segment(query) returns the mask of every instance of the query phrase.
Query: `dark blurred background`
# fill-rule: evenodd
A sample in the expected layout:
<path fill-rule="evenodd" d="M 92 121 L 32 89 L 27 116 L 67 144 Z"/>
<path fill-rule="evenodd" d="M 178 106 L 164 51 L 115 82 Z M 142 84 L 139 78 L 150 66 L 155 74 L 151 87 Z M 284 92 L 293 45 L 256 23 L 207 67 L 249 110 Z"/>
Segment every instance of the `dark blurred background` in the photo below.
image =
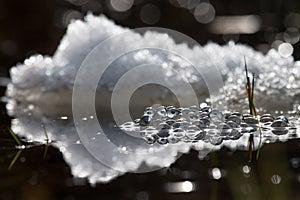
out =
<path fill-rule="evenodd" d="M 33 54 L 38 53 L 52 55 L 65 32 L 70 21 L 74 19 L 82 19 L 89 11 L 95 14 L 103 13 L 118 24 L 132 28 L 148 26 L 157 26 L 177 30 L 193 38 L 203 45 L 210 41 L 224 44 L 230 40 L 247 44 L 264 53 L 273 48 L 278 49 L 282 56 L 293 55 L 296 59 L 300 58 L 299 32 L 300 24 L 300 0 L 255 0 L 249 1 L 233 0 L 86 0 L 0 0 L 0 76 L 8 76 L 9 68 Z M 199 160 L 195 151 L 183 156 L 169 168 L 145 174 L 127 174 L 108 184 L 97 184 L 95 188 L 90 186 L 85 179 L 73 178 L 70 169 L 63 159 L 61 153 L 57 149 L 50 147 L 46 159 L 42 159 L 45 146 L 34 147 L 24 151 L 16 162 L 12 170 L 8 171 L 7 167 L 15 155 L 16 150 L 9 151 L 0 149 L 0 199 L 62 199 L 66 200 L 77 199 L 135 199 L 139 200 L 158 199 L 253 199 L 300 199 L 300 163 L 299 140 L 294 140 L 289 142 L 266 145 L 262 148 L 259 160 L 248 163 L 248 152 L 232 152 L 227 149 L 223 149 L 206 157 L 203 161 Z M 1 146 L 13 146 L 14 142 L 8 133 L 1 132 Z M 4 103 L 1 103 L 1 124 L 9 125 L 10 119 L 5 113 Z M 1 87 L 1 96 L 6 88 Z"/>
<path fill-rule="evenodd" d="M 193 38 L 201 44 L 205 45 L 208 41 L 212 41 L 223 44 L 230 40 L 247 44 L 265 53 L 271 48 L 279 48 L 281 44 L 288 43 L 281 46 L 281 49 L 285 55 L 293 53 L 296 59 L 300 58 L 299 46 L 300 10 L 300 1 L 296 0 L 254 0 L 250 1 L 234 0 L 141 0 L 30 0 L 23 1 L 17 0 L 2 0 L 0 3 L 0 71 L 2 77 L 8 75 L 8 68 L 18 62 L 22 62 L 27 57 L 33 54 L 38 53 L 52 55 L 65 32 L 67 26 L 72 19 L 82 19 L 87 12 L 91 12 L 95 14 L 99 14 L 103 13 L 113 20 L 118 24 L 132 28 L 147 26 L 158 26 L 173 29 L 181 32 Z"/>

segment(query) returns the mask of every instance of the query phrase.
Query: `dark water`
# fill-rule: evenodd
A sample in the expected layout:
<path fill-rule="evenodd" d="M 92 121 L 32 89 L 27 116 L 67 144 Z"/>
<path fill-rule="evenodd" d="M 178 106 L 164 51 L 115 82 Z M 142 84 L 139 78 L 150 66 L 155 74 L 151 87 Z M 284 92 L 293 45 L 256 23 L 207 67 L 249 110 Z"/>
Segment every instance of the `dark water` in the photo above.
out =
<path fill-rule="evenodd" d="M 155 199 L 268 199 L 300 199 L 300 140 L 291 140 L 285 143 L 279 142 L 272 144 L 266 144 L 262 147 L 258 160 L 254 159 L 257 152 L 253 152 L 253 160 L 249 163 L 249 153 L 245 151 L 233 151 L 224 148 L 219 151 L 211 153 L 203 160 L 198 160 L 198 153 L 194 151 L 180 157 L 177 161 L 169 167 L 156 171 L 142 174 L 128 173 L 107 184 L 97 184 L 93 187 L 83 178 L 72 177 L 70 168 L 65 162 L 59 150 L 50 145 L 44 158 L 46 146 L 34 144 L 23 142 L 27 148 L 20 150 L 16 148 L 16 142 L 12 137 L 7 128 L 10 124 L 10 119 L 5 113 L 4 104 L 2 103 L 0 146 L 0 199 L 136 199 L 140 200 Z M 11 169 L 7 169 L 19 151 L 20 153 Z M 184 183 L 193 184 L 191 189 L 188 184 L 183 188 Z"/>
<path fill-rule="evenodd" d="M 248 156 L 247 152 L 234 152 L 224 149 L 219 152 L 210 154 L 205 160 L 201 161 L 197 158 L 197 152 L 192 152 L 187 155 L 182 156 L 178 161 L 169 168 L 150 173 L 138 174 L 129 173 L 120 177 L 108 184 L 98 184 L 94 187 L 90 186 L 85 179 L 75 178 L 71 176 L 69 167 L 64 161 L 61 154 L 57 149 L 50 147 L 45 159 L 42 158 L 46 146 L 38 146 L 23 150 L 19 158 L 10 171 L 7 168 L 17 151 L 13 149 L 14 143 L 8 136 L 2 135 L 1 142 L 6 148 L 1 150 L 0 199 L 183 199 L 181 198 L 191 199 L 299 199 L 300 193 L 298 189 L 300 185 L 299 154 L 299 139 L 285 143 L 277 143 L 264 146 L 261 151 L 260 156 L 258 161 L 248 162 Z M 167 188 L 170 183 L 188 181 L 193 182 L 195 191 L 187 193 L 170 193 Z M 210 174 L 212 168 L 219 168 L 222 173 L 222 177 L 217 180 Z M 247 165 L 251 169 L 250 173 L 243 172 L 243 166 Z"/>

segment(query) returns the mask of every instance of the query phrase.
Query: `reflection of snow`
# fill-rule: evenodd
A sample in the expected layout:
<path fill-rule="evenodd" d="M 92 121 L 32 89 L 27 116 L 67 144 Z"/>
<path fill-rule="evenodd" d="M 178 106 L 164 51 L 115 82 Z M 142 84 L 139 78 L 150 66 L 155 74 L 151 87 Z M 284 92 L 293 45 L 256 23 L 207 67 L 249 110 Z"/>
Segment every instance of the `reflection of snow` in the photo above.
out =
<path fill-rule="evenodd" d="M 97 17 L 88 14 L 85 21 L 76 21 L 69 25 L 67 32 L 53 57 L 38 55 L 33 56 L 27 59 L 21 64 L 11 69 L 12 84 L 8 86 L 7 95 L 11 98 L 7 105 L 8 112 L 17 118 L 13 123 L 12 127 L 15 132 L 31 140 L 44 141 L 44 134 L 40 123 L 45 124 L 51 140 L 56 141 L 54 145 L 62 152 L 66 160 L 71 165 L 73 176 L 88 177 L 91 183 L 109 181 L 113 178 L 127 171 L 135 171 L 143 162 L 149 165 L 162 167 L 168 166 L 176 160 L 177 152 L 187 152 L 191 146 L 186 144 L 172 145 L 163 148 L 159 146 L 154 147 L 154 151 L 158 152 L 159 156 L 154 153 L 152 157 L 142 156 L 125 157 L 129 159 L 113 158 L 114 152 L 109 152 L 98 146 L 99 153 L 115 160 L 111 162 L 114 166 L 108 167 L 93 158 L 78 140 L 74 125 L 65 118 L 71 118 L 71 94 L 76 73 L 84 59 L 97 44 L 112 35 L 121 33 L 128 29 L 117 26 L 103 16 Z M 278 109 L 297 112 L 296 108 L 299 103 L 300 86 L 300 64 L 293 61 L 293 57 L 283 58 L 273 49 L 265 56 L 244 45 L 237 45 L 233 43 L 223 46 L 211 43 L 204 47 L 196 46 L 190 48 L 185 44 L 176 44 L 168 35 L 149 32 L 142 36 L 132 31 L 129 36 L 120 41 L 111 44 L 112 48 L 103 53 L 103 56 L 114 55 L 114 48 L 126 48 L 137 43 L 143 44 L 156 43 L 169 50 L 175 49 L 182 52 L 181 56 L 200 65 L 203 69 L 210 68 L 212 63 L 220 68 L 225 82 L 225 89 L 226 95 L 212 101 L 220 102 L 225 101 L 229 102 L 228 108 L 239 111 L 244 109 L 240 105 L 246 105 L 244 91 L 243 59 L 246 55 L 249 70 L 259 76 L 256 82 L 256 89 L 255 93 L 258 107 L 268 110 Z M 151 61 L 163 66 L 172 66 L 164 68 L 165 77 L 180 89 L 181 85 L 177 85 L 180 74 L 184 74 L 199 94 L 205 94 L 205 84 L 193 68 L 175 56 L 168 56 L 152 51 L 141 50 L 124 56 L 116 61 L 114 68 L 114 73 L 106 73 L 101 80 L 107 90 L 111 91 L 120 74 L 126 71 L 128 67 L 142 64 Z M 200 157 L 204 156 L 206 150 L 221 148 L 199 142 L 192 147 L 200 152 Z M 225 145 L 234 148 L 247 145 L 247 139 L 242 137 L 239 143 L 229 143 Z M 149 151 L 148 145 L 140 145 L 139 150 Z M 162 72 L 149 70 L 152 77 Z M 189 97 L 188 92 L 182 89 L 182 95 Z M 101 140 L 102 136 L 95 133 L 95 139 Z M 158 98 L 163 94 L 157 93 L 152 98 Z M 121 167 L 122 172 L 111 169 Z M 202 96 L 203 100 L 208 96 Z"/>

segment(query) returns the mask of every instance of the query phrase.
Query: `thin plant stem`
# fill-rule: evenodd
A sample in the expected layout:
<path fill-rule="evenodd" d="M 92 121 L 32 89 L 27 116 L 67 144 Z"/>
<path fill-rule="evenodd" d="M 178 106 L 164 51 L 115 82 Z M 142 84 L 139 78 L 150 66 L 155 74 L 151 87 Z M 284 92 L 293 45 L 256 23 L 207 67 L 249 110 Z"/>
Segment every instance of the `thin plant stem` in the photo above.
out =
<path fill-rule="evenodd" d="M 252 160 L 253 151 L 254 141 L 253 134 L 250 134 L 248 142 L 249 150 L 249 162 L 253 161 Z"/>
<path fill-rule="evenodd" d="M 258 160 L 261 146 L 262 138 L 262 131 L 260 125 L 260 121 L 257 116 L 257 112 L 255 107 L 254 104 L 254 95 L 255 79 L 255 75 L 253 72 L 252 83 L 252 95 L 251 93 L 252 101 L 251 99 L 252 104 L 253 112 L 256 117 L 258 121 L 259 127 L 259 134 L 260 136 L 258 148 L 256 154 L 256 160 Z"/>
<path fill-rule="evenodd" d="M 256 160 L 258 160 L 261 147 L 262 137 L 262 133 L 260 125 L 259 128 L 260 136 L 258 148 L 256 155 Z"/>
<path fill-rule="evenodd" d="M 19 149 L 12 160 L 8 168 L 8 170 L 11 170 L 15 163 L 19 157 L 23 150 L 24 149 Z M 8 127 L 7 128 L 11 135 L 14 139 L 18 145 L 18 146 L 22 146 L 22 143 L 16 135 L 11 129 L 12 128 Z"/>
<path fill-rule="evenodd" d="M 250 79 L 248 75 L 248 68 L 247 66 L 246 57 L 244 57 L 245 68 L 246 82 L 246 95 L 248 99 L 248 101 L 249 111 L 251 115 L 253 114 L 252 109 L 253 111 L 252 106 L 252 96 L 251 83 Z M 249 158 L 249 162 L 253 161 L 252 160 L 253 143 L 254 143 L 253 139 L 253 135 L 251 132 L 248 142 L 248 146 Z"/>
<path fill-rule="evenodd" d="M 252 88 L 251 93 L 251 100 L 252 106 L 251 104 L 252 110 L 254 115 L 257 116 L 256 107 L 255 109 L 254 102 L 254 94 L 255 80 L 255 75 L 253 72 L 252 82 L 252 86 L 251 90 Z"/>
<path fill-rule="evenodd" d="M 42 125 L 46 139 L 46 144 L 43 156 L 43 160 L 44 159 L 46 158 L 49 146 L 49 138 L 47 133 L 46 128 L 44 124 L 42 124 Z"/>
<path fill-rule="evenodd" d="M 22 144 L 18 137 L 16 135 L 11 129 L 12 128 L 7 127 L 10 133 L 16 142 L 19 146 L 22 146 Z"/>
<path fill-rule="evenodd" d="M 17 160 L 21 154 L 22 153 L 22 149 L 19 149 L 12 160 L 8 168 L 8 170 L 11 170 Z"/>
<path fill-rule="evenodd" d="M 249 109 L 251 116 L 252 114 L 252 110 L 251 95 L 251 88 L 250 79 L 248 75 L 248 69 L 246 61 L 246 57 L 244 57 L 245 67 L 246 83 L 246 93 L 248 100 Z"/>
<path fill-rule="evenodd" d="M 249 109 L 250 114 L 255 116 L 258 121 L 258 123 L 260 123 L 258 118 L 257 116 L 257 112 L 254 103 L 254 95 L 255 79 L 255 75 L 253 72 L 252 77 L 252 81 L 250 81 L 250 77 L 248 75 L 248 69 L 246 61 L 246 57 L 244 57 L 245 65 L 245 73 L 247 82 L 246 85 L 246 94 L 248 99 Z M 252 161 L 252 157 L 254 145 L 254 136 L 251 132 L 248 142 L 249 148 L 249 161 Z M 260 149 L 261 148 L 262 134 L 261 128 L 259 125 L 260 139 L 258 149 L 256 155 L 256 160 L 258 160 Z"/>

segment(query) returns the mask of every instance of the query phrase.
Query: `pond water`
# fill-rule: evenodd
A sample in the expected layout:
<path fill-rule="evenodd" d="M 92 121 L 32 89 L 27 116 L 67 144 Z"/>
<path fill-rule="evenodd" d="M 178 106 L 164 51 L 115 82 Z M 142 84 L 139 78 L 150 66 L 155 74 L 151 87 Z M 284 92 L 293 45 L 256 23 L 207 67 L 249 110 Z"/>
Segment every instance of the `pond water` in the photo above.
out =
<path fill-rule="evenodd" d="M 75 199 L 86 192 L 91 191 L 90 197 L 97 197 L 96 191 L 101 191 L 104 196 L 111 199 L 120 198 L 152 199 L 157 198 L 167 199 L 182 198 L 185 194 L 190 198 L 209 197 L 216 199 L 224 194 L 229 199 L 298 199 L 300 194 L 296 188 L 300 186 L 300 148 L 299 144 L 300 128 L 299 114 L 300 110 L 299 98 L 300 94 L 300 64 L 291 57 L 285 57 L 272 49 L 266 56 L 246 46 L 232 43 L 222 46 L 212 43 L 203 47 L 178 44 L 167 34 L 152 32 L 147 32 L 143 35 L 118 26 L 103 16 L 99 17 L 88 15 L 85 21 L 77 21 L 72 23 L 53 57 L 36 55 L 26 59 L 24 63 L 11 69 L 11 82 L 7 88 L 6 108 L 9 115 L 13 117 L 11 128 L 21 138 L 24 145 L 12 150 L 17 153 L 20 148 L 25 148 L 10 172 L 6 171 L 4 175 L 8 177 L 7 182 L 11 181 L 9 192 L 1 194 L 5 197 L 13 196 L 14 187 L 20 182 L 26 182 L 21 194 L 26 199 L 27 189 L 41 188 L 41 195 L 62 193 L 60 197 Z M 142 117 L 145 108 L 149 106 L 160 108 L 157 104 L 187 107 L 199 109 L 199 104 L 205 101 L 214 108 L 232 113 L 237 112 L 247 114 L 248 108 L 245 87 L 244 56 L 250 73 L 255 73 L 255 104 L 260 115 L 269 114 L 275 117 L 283 115 L 287 117 L 288 123 L 281 119 L 279 126 L 289 130 L 281 134 L 282 129 L 265 130 L 261 133 L 259 128 L 234 138 L 218 142 L 220 137 L 192 141 L 180 141 L 167 144 L 162 140 L 150 145 L 144 139 L 142 124 L 137 125 L 132 123 L 133 119 Z M 183 108 L 174 116 L 159 119 L 160 123 L 148 128 L 153 130 L 168 120 L 184 114 Z M 249 162 L 249 140 L 253 135 L 253 162 Z M 4 156 L 13 140 L 6 143 L 7 137 L 2 139 L 5 147 Z M 198 130 L 190 128 L 183 131 L 191 136 Z M 5 164 L 17 154 L 13 154 L 4 159 Z M 267 128 L 272 128 L 277 126 L 273 119 Z M 78 187 L 84 189 L 82 193 L 73 190 Z M 217 116 L 219 112 L 208 111 L 207 115 L 215 114 Z M 167 115 L 175 115 L 166 109 Z M 93 33 L 81 38 L 86 32 Z M 213 131 L 218 127 L 207 127 Z M 149 77 L 156 81 L 147 82 Z M 197 123 L 201 120 L 197 118 L 193 121 Z M 259 158 L 255 158 L 259 148 Z M 103 67 L 106 63 L 110 63 L 107 68 Z M 46 160 L 42 160 L 45 151 Z M 108 192 L 120 190 L 120 193 Z M 235 127 L 240 131 L 241 126 Z M 56 178 L 59 183 L 55 186 Z M 120 36 L 110 37 L 115 34 Z M 52 169 L 51 163 L 55 163 Z"/>

